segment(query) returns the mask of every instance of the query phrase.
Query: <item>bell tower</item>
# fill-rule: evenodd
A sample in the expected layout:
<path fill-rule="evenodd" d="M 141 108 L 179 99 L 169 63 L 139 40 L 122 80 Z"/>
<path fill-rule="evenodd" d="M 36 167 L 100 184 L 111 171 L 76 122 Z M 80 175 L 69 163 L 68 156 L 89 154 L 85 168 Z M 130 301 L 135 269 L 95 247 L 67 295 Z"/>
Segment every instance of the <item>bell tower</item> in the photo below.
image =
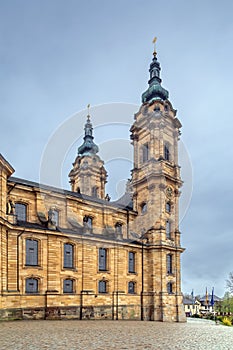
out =
<path fill-rule="evenodd" d="M 84 129 L 84 134 L 83 143 L 78 149 L 78 155 L 75 160 L 73 164 L 73 168 L 69 174 L 71 186 L 72 191 L 98 198 L 105 199 L 105 185 L 107 181 L 107 173 L 104 167 L 104 163 L 97 154 L 99 150 L 98 146 L 94 142 L 93 132 L 93 128 L 90 119 L 90 115 L 88 114 L 86 123 Z"/>
<path fill-rule="evenodd" d="M 154 305 L 152 319 L 163 321 L 186 321 L 183 309 L 180 278 L 180 255 L 184 250 L 180 245 L 179 218 L 179 204 L 180 188 L 182 184 L 178 162 L 178 146 L 181 124 L 176 116 L 176 112 L 168 98 L 170 93 L 161 86 L 162 81 L 160 77 L 160 64 L 157 59 L 157 54 L 154 50 L 152 62 L 149 69 L 150 74 L 149 87 L 142 95 L 142 105 L 134 117 L 135 121 L 131 128 L 131 137 L 134 149 L 134 167 L 132 171 L 133 201 L 134 208 L 138 213 L 134 228 L 146 241 L 144 248 L 146 265 L 145 284 L 145 293 L 149 293 L 152 299 L 150 303 Z"/>

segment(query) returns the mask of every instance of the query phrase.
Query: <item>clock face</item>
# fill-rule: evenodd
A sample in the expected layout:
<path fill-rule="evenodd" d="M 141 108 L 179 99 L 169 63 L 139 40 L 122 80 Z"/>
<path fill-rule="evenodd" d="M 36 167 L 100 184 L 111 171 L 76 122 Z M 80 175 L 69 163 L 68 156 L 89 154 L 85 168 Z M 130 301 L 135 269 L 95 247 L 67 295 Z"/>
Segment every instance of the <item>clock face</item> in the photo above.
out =
<path fill-rule="evenodd" d="M 166 189 L 166 193 L 167 197 L 171 198 L 173 194 L 173 190 L 169 185 Z"/>

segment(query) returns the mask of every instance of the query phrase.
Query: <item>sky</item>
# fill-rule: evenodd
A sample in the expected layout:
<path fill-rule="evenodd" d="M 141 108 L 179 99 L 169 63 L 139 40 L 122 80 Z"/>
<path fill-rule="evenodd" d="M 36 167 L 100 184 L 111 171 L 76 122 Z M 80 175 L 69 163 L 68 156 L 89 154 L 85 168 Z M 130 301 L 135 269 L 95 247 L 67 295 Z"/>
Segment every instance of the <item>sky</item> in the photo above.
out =
<path fill-rule="evenodd" d="M 158 37 L 157 45 L 158 59 L 161 65 L 163 85 L 169 92 L 171 101 L 183 126 L 181 140 L 187 158 L 182 169 L 186 187 L 191 191 L 188 209 L 181 219 L 182 245 L 186 249 L 182 257 L 182 288 L 184 293 L 204 294 L 207 286 L 209 292 L 215 286 L 215 294 L 221 297 L 226 290 L 226 282 L 229 272 L 233 270 L 233 230 L 230 218 L 232 214 L 232 181 L 233 165 L 232 128 L 233 124 L 231 111 L 233 71 L 232 67 L 233 57 L 233 4 L 231 0 L 213 1 L 197 1 L 117 0 L 89 0 L 85 1 L 75 0 L 0 0 L 0 152 L 16 170 L 14 176 L 39 182 L 45 152 L 50 141 L 69 124 L 70 140 L 63 164 L 63 187 L 69 188 L 67 174 L 76 155 L 87 111 L 86 106 L 91 103 L 91 112 L 97 142 L 108 148 L 110 142 L 114 144 L 115 131 L 111 128 L 114 120 L 117 124 L 123 141 L 129 138 L 128 127 L 141 103 L 141 94 L 147 89 L 148 70 L 152 57 L 154 36 Z M 121 157 L 120 167 L 129 172 L 131 165 L 128 154 Z M 117 172 L 116 164 L 108 159 L 108 172 Z M 114 194 L 113 181 L 109 174 L 109 192 Z M 121 118 L 119 106 L 130 115 Z M 106 130 L 101 129 L 102 123 L 108 124 Z M 127 174 L 120 174 L 122 179 L 127 178 Z M 78 122 L 76 127 L 70 120 Z M 103 121 L 100 114 L 104 109 Z M 186 164 L 189 169 L 187 179 Z M 59 147 L 55 150 L 59 155 Z"/>

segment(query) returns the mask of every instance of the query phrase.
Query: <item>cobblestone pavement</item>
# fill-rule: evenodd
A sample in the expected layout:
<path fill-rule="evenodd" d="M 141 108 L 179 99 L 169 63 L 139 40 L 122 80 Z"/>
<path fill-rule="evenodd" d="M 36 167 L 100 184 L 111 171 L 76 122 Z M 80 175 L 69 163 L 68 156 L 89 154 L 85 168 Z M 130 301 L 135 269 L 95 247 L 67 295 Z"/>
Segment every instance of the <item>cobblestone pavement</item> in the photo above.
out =
<path fill-rule="evenodd" d="M 90 350 L 117 349 L 121 350 L 128 349 L 139 349 L 143 350 L 150 349 L 178 349 L 182 350 L 189 349 L 211 350 L 215 349 L 220 350 L 233 350 L 233 327 L 229 327 L 218 325 L 211 321 L 195 320 L 189 320 L 186 324 L 151 322 L 129 321 L 26 321 L 0 322 L 0 350 L 42 350 L 47 349 L 66 350 L 86 349 Z"/>

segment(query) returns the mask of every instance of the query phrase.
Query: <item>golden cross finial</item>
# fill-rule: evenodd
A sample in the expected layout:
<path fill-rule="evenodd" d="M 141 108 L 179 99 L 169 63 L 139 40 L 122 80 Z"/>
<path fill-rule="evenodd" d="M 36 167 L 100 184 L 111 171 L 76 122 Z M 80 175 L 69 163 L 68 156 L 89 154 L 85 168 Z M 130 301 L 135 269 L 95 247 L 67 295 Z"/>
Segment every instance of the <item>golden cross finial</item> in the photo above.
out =
<path fill-rule="evenodd" d="M 157 37 L 154 37 L 153 41 L 154 47 L 154 52 L 152 53 L 156 54 L 156 45 Z"/>

